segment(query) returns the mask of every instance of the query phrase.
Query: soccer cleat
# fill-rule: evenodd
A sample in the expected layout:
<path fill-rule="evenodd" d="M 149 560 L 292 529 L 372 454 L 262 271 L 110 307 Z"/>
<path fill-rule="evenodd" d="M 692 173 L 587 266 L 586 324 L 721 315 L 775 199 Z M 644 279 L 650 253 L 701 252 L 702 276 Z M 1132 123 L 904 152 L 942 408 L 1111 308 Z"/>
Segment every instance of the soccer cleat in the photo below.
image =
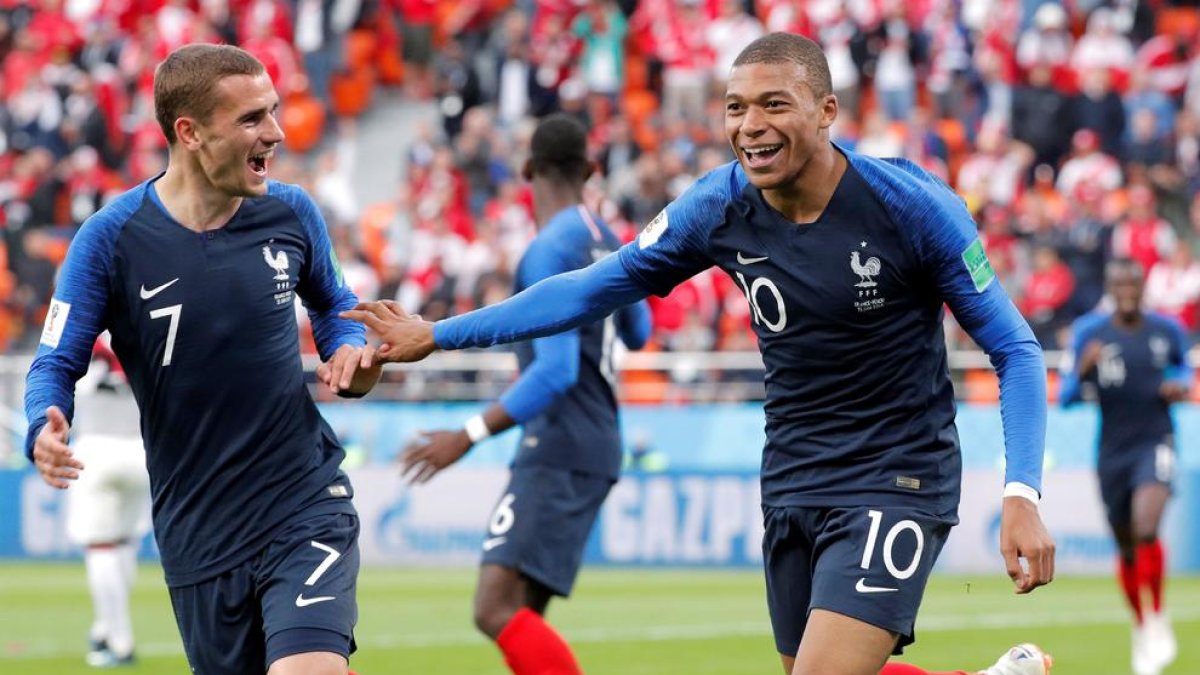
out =
<path fill-rule="evenodd" d="M 1050 671 L 1053 663 L 1052 658 L 1038 647 L 1030 643 L 1023 643 L 1012 648 L 1002 655 L 995 664 L 984 671 L 980 671 L 980 675 L 1047 675 Z"/>
<path fill-rule="evenodd" d="M 1177 642 L 1168 616 L 1164 613 L 1147 612 L 1144 617 L 1143 626 L 1145 634 L 1145 648 L 1150 660 L 1160 668 L 1164 668 L 1174 662 L 1178 652 Z"/>
<path fill-rule="evenodd" d="M 1151 630 L 1145 620 L 1140 624 L 1135 624 L 1132 630 L 1131 659 L 1131 665 L 1134 675 L 1157 675 L 1161 674 L 1161 668 L 1157 662 L 1152 651 L 1151 638 Z"/>
<path fill-rule="evenodd" d="M 90 666 L 96 668 L 109 668 L 128 667 L 136 664 L 136 659 L 133 653 L 123 656 L 118 656 L 108 649 L 89 652 L 86 658 L 86 663 Z"/>

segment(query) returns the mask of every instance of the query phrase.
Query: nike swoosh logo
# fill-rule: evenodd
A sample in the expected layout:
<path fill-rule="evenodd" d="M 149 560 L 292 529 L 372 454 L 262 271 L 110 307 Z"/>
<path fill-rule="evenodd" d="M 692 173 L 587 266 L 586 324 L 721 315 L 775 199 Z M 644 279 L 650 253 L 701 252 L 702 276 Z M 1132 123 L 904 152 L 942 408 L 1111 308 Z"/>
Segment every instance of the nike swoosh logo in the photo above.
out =
<path fill-rule="evenodd" d="M 483 551 L 489 551 L 505 543 L 507 538 L 504 536 L 488 538 L 483 544 Z"/>
<path fill-rule="evenodd" d="M 864 578 L 860 578 L 855 585 L 855 590 L 860 593 L 873 593 L 896 592 L 900 589 L 895 588 L 872 586 L 867 585 Z"/>
<path fill-rule="evenodd" d="M 309 598 L 305 598 L 302 593 L 297 596 L 294 604 L 298 607 L 305 607 L 314 604 L 326 601 L 334 600 L 336 596 L 320 596 Z"/>
<path fill-rule="evenodd" d="M 749 258 L 745 257 L 743 253 L 739 251 L 736 257 L 738 264 L 748 265 L 768 260 L 768 256 Z"/>
<path fill-rule="evenodd" d="M 143 300 L 148 300 L 154 297 L 178 281 L 180 278 L 175 278 L 168 282 L 149 290 L 143 284 L 140 289 L 140 298 Z"/>

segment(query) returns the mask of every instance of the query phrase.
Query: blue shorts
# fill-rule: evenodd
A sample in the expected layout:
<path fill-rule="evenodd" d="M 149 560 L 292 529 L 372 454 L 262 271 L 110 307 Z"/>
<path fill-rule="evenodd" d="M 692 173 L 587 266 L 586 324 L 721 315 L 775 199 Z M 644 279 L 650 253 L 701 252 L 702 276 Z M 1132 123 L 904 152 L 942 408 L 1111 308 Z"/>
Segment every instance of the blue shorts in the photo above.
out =
<path fill-rule="evenodd" d="M 271 663 L 283 657 L 306 652 L 333 652 L 348 657 L 354 651 L 353 628 L 357 620 L 356 581 L 359 565 L 358 537 L 359 523 L 356 515 L 337 513 L 310 516 L 284 525 L 275 537 L 251 559 L 234 568 L 198 584 L 170 588 L 170 596 L 192 672 L 201 675 L 245 675 L 266 672 Z"/>
<path fill-rule="evenodd" d="M 1098 475 L 1102 499 L 1105 505 L 1107 518 L 1113 528 L 1127 527 L 1131 522 L 1133 494 L 1137 488 L 1145 484 L 1158 483 L 1170 486 L 1174 476 L 1176 460 L 1172 439 L 1168 438 L 1157 444 L 1150 444 L 1131 450 L 1102 455 L 1098 463 Z"/>
<path fill-rule="evenodd" d="M 900 635 L 895 654 L 915 640 L 914 625 L 927 580 L 952 526 L 958 522 L 953 514 L 938 516 L 909 507 L 763 507 L 765 531 L 763 545 L 767 600 L 778 653 L 793 657 L 797 652 L 811 609 L 824 609 L 848 616 Z"/>
<path fill-rule="evenodd" d="M 521 466 L 513 469 L 509 485 L 493 512 L 483 546 L 482 564 L 494 564 L 517 570 L 560 596 L 569 596 L 580 567 L 586 543 L 601 506 L 615 481 L 602 476 L 543 466 Z"/>

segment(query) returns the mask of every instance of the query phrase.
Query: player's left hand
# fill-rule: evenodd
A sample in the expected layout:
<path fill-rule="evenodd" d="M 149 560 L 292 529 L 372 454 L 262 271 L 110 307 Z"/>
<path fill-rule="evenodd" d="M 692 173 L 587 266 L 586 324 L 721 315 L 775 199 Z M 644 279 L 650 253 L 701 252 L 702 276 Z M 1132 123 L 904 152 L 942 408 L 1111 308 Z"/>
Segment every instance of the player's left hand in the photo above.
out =
<path fill-rule="evenodd" d="M 1003 498 L 1000 539 L 1000 546 L 1008 574 L 1014 582 L 1016 593 L 1024 594 L 1051 582 L 1054 576 L 1055 556 L 1055 543 L 1042 522 L 1037 505 L 1024 497 L 1011 496 Z M 1021 564 L 1022 558 L 1026 561 L 1026 567 Z"/>
<path fill-rule="evenodd" d="M 402 473 L 412 484 L 425 483 L 442 470 L 460 459 L 470 450 L 473 444 L 463 429 L 421 432 L 416 439 L 408 444 L 399 459 L 402 466 Z"/>
<path fill-rule="evenodd" d="M 390 300 L 379 300 L 371 302 L 359 302 L 353 310 L 341 312 L 340 317 L 362 323 L 382 340 L 376 357 L 381 361 L 397 363 L 421 361 L 438 348 L 433 336 L 433 323 L 422 320 L 419 315 L 409 315 L 397 302 Z"/>
<path fill-rule="evenodd" d="M 339 395 L 360 396 L 366 394 L 380 379 L 383 363 L 375 358 L 375 349 L 370 346 L 361 347 L 343 344 L 337 350 L 331 359 L 319 365 L 316 372 L 318 380 L 330 387 L 332 392 Z"/>

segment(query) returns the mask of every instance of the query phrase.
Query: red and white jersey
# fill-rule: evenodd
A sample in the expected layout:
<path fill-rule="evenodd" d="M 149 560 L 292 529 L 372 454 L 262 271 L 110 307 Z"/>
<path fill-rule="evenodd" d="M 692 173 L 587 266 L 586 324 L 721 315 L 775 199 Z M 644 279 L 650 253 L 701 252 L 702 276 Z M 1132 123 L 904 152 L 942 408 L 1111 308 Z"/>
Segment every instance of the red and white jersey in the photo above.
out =
<path fill-rule="evenodd" d="M 1120 164 L 1113 157 L 1098 151 L 1073 157 L 1065 162 L 1059 174 L 1056 184 L 1058 191 L 1063 194 L 1075 194 L 1075 188 L 1081 183 L 1089 182 L 1105 190 L 1114 190 L 1120 187 L 1123 179 Z"/>
<path fill-rule="evenodd" d="M 1154 217 L 1147 219 L 1127 219 L 1118 224 L 1112 235 L 1113 256 L 1130 258 L 1140 263 L 1145 270 L 1151 270 L 1161 261 L 1167 258 L 1177 244 L 1177 237 L 1171 225 L 1161 218 Z"/>
<path fill-rule="evenodd" d="M 1192 262 L 1187 267 L 1180 267 L 1165 261 L 1157 264 L 1150 271 L 1146 281 L 1144 298 L 1147 308 L 1174 317 L 1190 330 L 1197 328 L 1197 308 L 1200 304 L 1200 263 Z"/>

